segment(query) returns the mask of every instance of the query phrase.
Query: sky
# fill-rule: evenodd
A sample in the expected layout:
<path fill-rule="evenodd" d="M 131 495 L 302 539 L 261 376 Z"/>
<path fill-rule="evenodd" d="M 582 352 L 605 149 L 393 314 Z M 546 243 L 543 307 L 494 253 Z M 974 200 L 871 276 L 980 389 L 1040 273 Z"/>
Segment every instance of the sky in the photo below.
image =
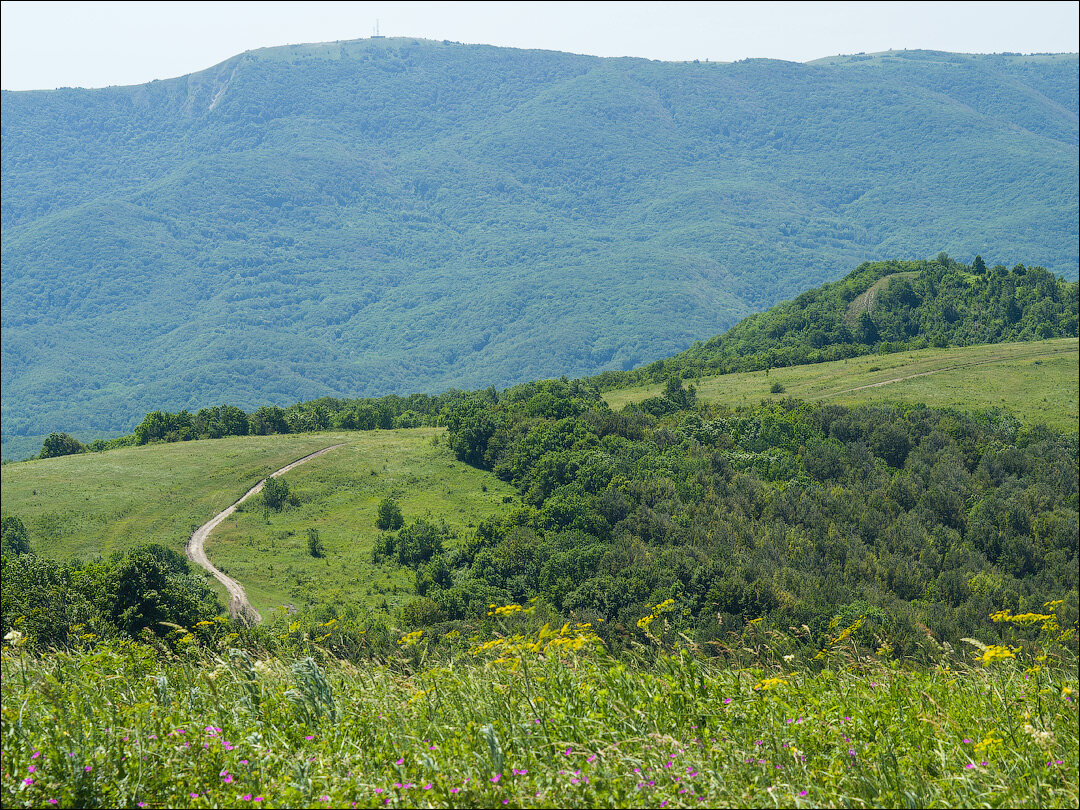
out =
<path fill-rule="evenodd" d="M 200 71 L 243 51 L 261 47 L 367 37 L 378 22 L 380 34 L 554 50 L 605 56 L 632 56 L 671 61 L 694 60 L 730 61 L 759 57 L 804 61 L 831 55 L 918 47 L 972 53 L 1013 52 L 1077 52 L 1080 48 L 1080 4 L 1073 2 L 726 3 L 642 2 L 601 3 L 261 2 L 36 2 L 7 0 L 0 5 L 0 87 L 9 90 L 136 84 Z"/>

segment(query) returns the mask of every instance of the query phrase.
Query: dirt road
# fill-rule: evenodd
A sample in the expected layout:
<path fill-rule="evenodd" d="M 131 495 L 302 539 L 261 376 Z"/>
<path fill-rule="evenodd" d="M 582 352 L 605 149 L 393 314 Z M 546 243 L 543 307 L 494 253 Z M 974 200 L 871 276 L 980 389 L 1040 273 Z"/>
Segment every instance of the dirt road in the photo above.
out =
<path fill-rule="evenodd" d="M 240 617 L 251 624 L 258 624 L 261 620 L 261 616 L 248 601 L 243 587 L 235 580 L 225 574 L 212 565 L 205 552 L 205 542 L 212 530 L 237 510 L 237 506 L 258 493 L 263 489 L 267 479 L 263 479 L 237 501 L 194 532 L 187 543 L 185 551 L 188 559 L 205 569 L 223 584 L 230 596 L 229 611 L 235 617 Z M 298 466 L 344 445 L 336 444 L 308 455 L 283 467 L 272 473 L 270 477 L 278 477 Z"/>

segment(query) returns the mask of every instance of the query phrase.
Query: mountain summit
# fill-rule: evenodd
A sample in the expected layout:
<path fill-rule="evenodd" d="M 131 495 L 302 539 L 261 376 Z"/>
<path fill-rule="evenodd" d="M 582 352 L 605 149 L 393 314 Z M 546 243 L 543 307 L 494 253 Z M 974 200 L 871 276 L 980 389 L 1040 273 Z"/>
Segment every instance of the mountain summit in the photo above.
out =
<path fill-rule="evenodd" d="M 127 430 L 147 410 L 191 408 L 228 401 L 245 408 L 328 395 L 350 396 L 488 385 L 630 367 L 671 354 L 727 328 L 741 317 L 843 273 L 863 260 L 936 254 L 1040 265 L 1072 279 L 1077 276 L 1078 56 L 978 56 L 916 51 L 837 57 L 813 62 L 666 63 L 389 38 L 268 49 L 245 53 L 198 74 L 139 86 L 2 93 L 2 423 L 4 438 L 63 430 Z"/>

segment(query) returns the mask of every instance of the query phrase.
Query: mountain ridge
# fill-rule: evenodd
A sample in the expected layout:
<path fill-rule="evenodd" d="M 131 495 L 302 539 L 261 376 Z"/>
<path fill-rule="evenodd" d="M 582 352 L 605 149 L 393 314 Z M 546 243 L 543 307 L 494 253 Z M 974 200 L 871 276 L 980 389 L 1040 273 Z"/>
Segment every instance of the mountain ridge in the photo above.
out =
<path fill-rule="evenodd" d="M 755 60 L 737 63 L 667 63 L 390 39 L 279 48 L 242 54 L 199 73 L 128 88 L 3 93 L 3 435 L 62 429 L 117 430 L 154 407 L 183 408 L 230 400 L 244 407 L 314 398 L 509 384 L 539 377 L 627 368 L 673 354 L 750 313 L 834 277 L 867 258 L 927 256 L 940 250 L 1021 259 L 1075 277 L 1075 229 L 1061 213 L 1076 209 L 1075 57 L 933 57 L 902 52 L 826 67 Z"/>

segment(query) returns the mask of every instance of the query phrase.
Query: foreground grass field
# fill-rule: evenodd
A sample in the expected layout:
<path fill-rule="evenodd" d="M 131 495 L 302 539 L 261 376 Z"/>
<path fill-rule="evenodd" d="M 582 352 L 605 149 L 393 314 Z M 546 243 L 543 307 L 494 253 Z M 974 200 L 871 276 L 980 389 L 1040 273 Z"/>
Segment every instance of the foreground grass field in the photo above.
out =
<path fill-rule="evenodd" d="M 18 648 L 3 652 L 2 801 L 4 807 L 527 807 L 701 806 L 1075 807 L 1078 802 L 1076 670 L 1030 667 L 1010 658 L 912 671 L 879 661 L 834 655 L 819 668 L 788 665 L 780 657 L 766 670 L 731 666 L 681 651 L 615 660 L 596 646 L 587 625 L 509 634 L 485 643 L 444 637 L 438 663 L 425 663 L 428 640 L 413 634 L 400 639 L 400 653 L 384 665 L 254 657 L 240 650 L 197 650 L 193 641 L 175 657 L 131 642 L 105 644 L 93 650 L 34 657 Z"/>
<path fill-rule="evenodd" d="M 784 388 L 782 395 L 812 401 L 825 401 L 847 404 L 870 402 L 920 402 L 932 407 L 959 406 L 969 408 L 1006 407 L 1026 422 L 1043 422 L 1058 428 L 1075 427 L 1080 411 L 1080 345 L 1075 337 L 1026 343 L 1008 343 L 949 349 L 930 349 L 886 355 L 872 355 L 846 360 L 758 372 L 738 373 L 694 380 L 700 398 L 730 406 L 753 405 L 770 396 L 778 396 L 770 390 L 777 383 Z M 662 385 L 607 392 L 604 397 L 614 409 L 662 393 Z"/>

